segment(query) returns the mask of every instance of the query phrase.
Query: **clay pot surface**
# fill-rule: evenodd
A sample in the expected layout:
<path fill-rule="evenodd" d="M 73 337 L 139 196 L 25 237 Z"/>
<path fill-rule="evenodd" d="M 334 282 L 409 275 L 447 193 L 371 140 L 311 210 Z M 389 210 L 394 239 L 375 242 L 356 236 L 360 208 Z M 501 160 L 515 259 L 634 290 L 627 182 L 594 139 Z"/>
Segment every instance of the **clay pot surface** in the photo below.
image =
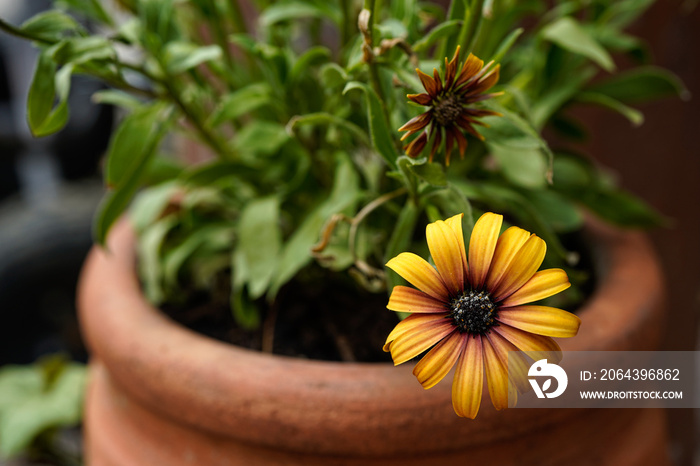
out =
<path fill-rule="evenodd" d="M 135 272 L 134 232 L 125 220 L 110 234 L 108 250 L 93 249 L 85 265 L 79 289 L 79 309 L 84 336 L 92 354 L 90 383 L 86 407 L 86 453 L 89 465 L 101 465 L 398 464 L 594 464 L 598 465 L 667 464 L 665 412 L 653 409 L 512 409 L 496 412 L 486 394 L 476 421 L 456 417 L 451 407 L 451 376 L 426 392 L 411 374 L 413 363 L 397 367 L 384 363 L 339 363 L 298 359 L 264 354 L 215 341 L 176 324 L 144 300 Z M 594 259 L 599 269 L 598 288 L 579 314 L 583 322 L 578 337 L 558 340 L 564 351 L 654 350 L 660 339 L 663 315 L 663 285 L 657 261 L 644 234 L 623 232 L 590 221 L 588 234 L 595 245 Z"/>

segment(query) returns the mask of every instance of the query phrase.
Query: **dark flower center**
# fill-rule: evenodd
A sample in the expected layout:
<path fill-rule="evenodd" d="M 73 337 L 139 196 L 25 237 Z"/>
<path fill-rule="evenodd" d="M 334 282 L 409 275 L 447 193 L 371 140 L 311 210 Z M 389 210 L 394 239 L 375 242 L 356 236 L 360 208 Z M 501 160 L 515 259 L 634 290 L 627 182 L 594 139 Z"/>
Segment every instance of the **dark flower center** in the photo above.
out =
<path fill-rule="evenodd" d="M 449 126 L 452 122 L 456 121 L 463 110 L 459 97 L 450 93 L 436 103 L 433 108 L 433 115 L 435 119 L 441 126 L 445 127 Z"/>
<path fill-rule="evenodd" d="M 461 333 L 469 333 L 475 335 L 485 335 L 491 327 L 498 325 L 496 321 L 497 316 L 497 306 L 491 301 L 489 292 L 468 290 L 462 293 L 450 302 L 450 317 L 454 320 L 454 324 Z"/>

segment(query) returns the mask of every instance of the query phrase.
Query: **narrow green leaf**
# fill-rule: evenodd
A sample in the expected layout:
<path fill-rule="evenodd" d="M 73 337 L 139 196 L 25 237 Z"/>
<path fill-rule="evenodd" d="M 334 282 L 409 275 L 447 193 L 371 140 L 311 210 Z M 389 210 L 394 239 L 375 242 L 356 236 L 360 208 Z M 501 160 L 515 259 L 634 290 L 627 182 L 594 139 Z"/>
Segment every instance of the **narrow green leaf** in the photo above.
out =
<path fill-rule="evenodd" d="M 498 162 L 501 169 L 506 178 L 516 185 L 529 188 L 542 188 L 546 185 L 547 165 L 547 161 L 542 151 L 538 148 L 516 148 L 494 143 L 488 143 L 490 151 Z"/>
<path fill-rule="evenodd" d="M 20 30 L 27 34 L 40 39 L 48 41 L 57 41 L 64 37 L 67 33 L 78 34 L 83 32 L 84 30 L 72 17 L 58 10 L 50 10 L 36 15 L 24 22 L 20 28 Z"/>
<path fill-rule="evenodd" d="M 57 68 L 52 56 L 56 48 L 52 47 L 43 51 L 38 58 L 27 100 L 27 117 L 29 126 L 34 136 L 39 137 L 50 135 L 61 129 L 66 123 L 68 119 L 68 105 L 67 100 L 70 87 L 70 78 L 73 68 L 72 66 L 66 66 L 57 72 Z M 54 108 L 54 101 L 58 96 L 59 104 Z"/>
<path fill-rule="evenodd" d="M 396 168 L 396 161 L 398 154 L 391 135 L 396 133 L 396 131 L 391 131 L 383 113 L 380 100 L 376 93 L 366 84 L 358 82 L 349 82 L 343 91 L 343 95 L 354 89 L 359 89 L 363 91 L 366 97 L 366 101 L 370 134 L 373 145 L 378 152 L 392 168 Z"/>
<path fill-rule="evenodd" d="M 140 225 L 140 234 L 137 246 L 139 259 L 138 263 L 139 275 L 143 282 L 144 293 L 150 302 L 155 305 L 159 305 L 164 301 L 166 294 L 164 287 L 163 272 L 163 267 L 161 261 L 161 250 L 166 237 L 177 224 L 177 220 L 171 216 L 146 225 Z"/>
<path fill-rule="evenodd" d="M 311 249 L 317 242 L 322 228 L 325 223 L 333 214 L 341 212 L 353 204 L 359 195 L 359 177 L 352 164 L 349 160 L 343 158 L 338 164 L 334 177 L 333 190 L 328 198 L 322 202 L 310 212 L 288 241 L 284 244 L 277 270 L 268 294 L 268 298 L 274 297 L 280 287 L 288 281 L 303 267 L 311 260 Z"/>
<path fill-rule="evenodd" d="M 118 106 L 131 111 L 135 111 L 144 104 L 142 101 L 132 95 L 122 91 L 111 89 L 104 89 L 94 93 L 92 97 L 92 101 L 98 104 L 104 104 Z"/>
<path fill-rule="evenodd" d="M 248 291 L 251 299 L 257 299 L 265 292 L 275 272 L 282 240 L 279 224 L 280 220 L 280 202 L 277 196 L 257 199 L 248 204 L 242 212 L 239 224 L 239 235 L 238 246 L 247 265 L 248 275 Z"/>
<path fill-rule="evenodd" d="M 579 209 L 574 203 L 555 191 L 549 190 L 530 190 L 525 193 L 526 197 L 543 218 L 548 225 L 550 225 L 555 232 L 560 233 L 572 232 L 580 229 L 583 225 L 584 219 Z"/>
<path fill-rule="evenodd" d="M 367 145 L 371 144 L 364 130 L 353 123 L 345 119 L 329 113 L 321 112 L 317 112 L 293 117 L 289 122 L 286 127 L 288 131 L 293 133 L 296 127 L 307 125 L 317 125 L 321 124 L 328 125 L 334 125 L 343 128 L 350 134 Z"/>
<path fill-rule="evenodd" d="M 107 14 L 102 5 L 100 0 L 56 0 L 55 3 L 59 6 L 72 9 L 85 15 L 90 18 L 109 25 L 113 24 L 111 17 Z"/>
<path fill-rule="evenodd" d="M 436 42 L 441 39 L 454 34 L 459 31 L 464 21 L 457 19 L 444 22 L 430 30 L 431 31 L 413 45 L 413 50 L 416 52 L 421 52 L 428 49 Z"/>
<path fill-rule="evenodd" d="M 95 36 L 88 36 L 68 39 L 64 40 L 59 44 L 54 53 L 54 59 L 57 63 L 62 64 L 72 63 L 76 65 L 85 63 L 91 60 L 112 59 L 116 57 L 116 52 L 111 42 L 103 37 Z"/>
<path fill-rule="evenodd" d="M 627 104 L 644 102 L 667 97 L 678 96 L 685 100 L 690 99 L 690 93 L 678 76 L 667 70 L 656 67 L 649 66 L 637 68 L 617 74 L 603 81 L 597 83 L 587 88 L 589 90 Z"/>
<path fill-rule="evenodd" d="M 253 153 L 265 155 L 271 155 L 277 152 L 289 139 L 289 135 L 284 126 L 272 121 L 256 120 L 247 125 L 239 132 L 234 141 L 234 148 L 237 152 L 244 153 Z"/>
<path fill-rule="evenodd" d="M 576 99 L 580 102 L 592 104 L 607 108 L 615 111 L 627 118 L 634 126 L 640 126 L 644 120 L 643 114 L 639 111 L 622 103 L 622 102 L 603 94 L 591 91 L 587 91 L 577 95 Z"/>
<path fill-rule="evenodd" d="M 314 46 L 305 51 L 295 62 L 289 74 L 289 80 L 292 82 L 298 81 L 302 77 L 308 75 L 310 66 L 323 61 L 328 61 L 331 57 L 331 50 L 324 46 Z"/>
<path fill-rule="evenodd" d="M 164 62 L 167 74 L 171 76 L 177 75 L 208 61 L 220 59 L 222 55 L 222 49 L 217 45 L 202 46 L 192 43 L 180 41 L 175 42 L 171 42 L 166 45 L 164 57 Z"/>
<path fill-rule="evenodd" d="M 423 163 L 421 164 L 414 164 L 409 166 L 412 172 L 425 181 L 434 186 L 441 187 L 447 187 L 447 180 L 444 168 L 443 168 L 442 164 L 436 163 Z"/>
<path fill-rule="evenodd" d="M 278 22 L 307 18 L 328 18 L 338 24 L 342 21 L 342 16 L 339 10 L 335 5 L 325 4 L 313 4 L 296 1 L 281 3 L 273 3 L 263 11 L 258 20 L 261 25 L 266 28 Z"/>
<path fill-rule="evenodd" d="M 209 124 L 214 127 L 226 121 L 230 121 L 270 103 L 271 99 L 272 91 L 268 83 L 254 83 L 226 95 L 214 111 L 209 120 Z"/>
<path fill-rule="evenodd" d="M 499 64 L 503 58 L 515 43 L 520 36 L 524 32 L 524 28 L 517 28 L 509 33 L 503 40 L 498 47 L 491 60 Z"/>
<path fill-rule="evenodd" d="M 541 33 L 543 37 L 563 48 L 571 52 L 585 56 L 596 63 L 607 71 L 613 71 L 615 67 L 613 60 L 606 50 L 601 46 L 587 30 L 582 27 L 578 21 L 571 17 L 567 16 L 558 19 L 546 26 Z"/>

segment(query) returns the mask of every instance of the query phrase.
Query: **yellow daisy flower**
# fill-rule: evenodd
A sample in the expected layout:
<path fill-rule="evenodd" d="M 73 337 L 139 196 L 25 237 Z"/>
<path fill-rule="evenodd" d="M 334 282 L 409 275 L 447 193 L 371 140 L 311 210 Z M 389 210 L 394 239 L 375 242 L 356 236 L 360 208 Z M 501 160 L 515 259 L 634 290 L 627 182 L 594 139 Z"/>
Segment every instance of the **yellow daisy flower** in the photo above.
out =
<path fill-rule="evenodd" d="M 559 293 L 571 286 L 566 273 L 560 269 L 538 270 L 545 256 L 546 244 L 542 239 L 518 227 L 510 227 L 499 237 L 503 219 L 501 215 L 486 213 L 475 223 L 467 254 L 462 229 L 462 214 L 429 224 L 426 230 L 427 242 L 435 267 L 413 253 L 402 253 L 388 262 L 387 266 L 416 287 L 396 286 L 389 299 L 388 309 L 412 314 L 397 325 L 387 338 L 383 351 L 389 351 L 396 366 L 430 350 L 415 366 L 413 373 L 425 389 L 435 386 L 456 365 L 452 389 L 453 408 L 460 417 L 476 418 L 481 401 L 484 372 L 492 402 L 497 410 L 508 407 L 510 390 L 511 401 L 527 388 L 527 381 L 508 381 L 508 351 L 537 351 L 560 358 L 561 350 L 552 337 L 571 337 L 577 334 L 580 324 L 578 317 L 559 308 L 528 304 Z"/>

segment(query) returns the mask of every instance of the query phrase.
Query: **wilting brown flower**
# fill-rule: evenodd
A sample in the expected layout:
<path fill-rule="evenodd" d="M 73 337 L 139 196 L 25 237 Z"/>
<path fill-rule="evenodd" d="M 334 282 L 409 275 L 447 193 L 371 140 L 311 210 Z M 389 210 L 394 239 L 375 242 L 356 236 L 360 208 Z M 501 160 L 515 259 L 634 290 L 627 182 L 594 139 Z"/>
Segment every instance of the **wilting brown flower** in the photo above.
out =
<path fill-rule="evenodd" d="M 483 61 L 471 53 L 463 64 L 457 65 L 460 51 L 459 45 L 451 61 L 445 58 L 445 71 L 443 77 L 435 68 L 432 77 L 417 69 L 418 74 L 427 93 L 406 95 L 410 100 L 421 105 L 429 107 L 427 111 L 413 118 L 398 130 L 408 132 L 400 139 L 403 140 L 421 131 L 420 135 L 404 147 L 407 155 L 414 158 L 419 156 L 428 142 L 432 141 L 429 158 L 431 162 L 445 137 L 446 147 L 445 163 L 449 166 L 452 149 L 456 140 L 462 158 L 467 146 L 467 140 L 463 132 L 467 132 L 483 141 L 484 137 L 475 130 L 474 125 L 489 126 L 479 120 L 480 117 L 496 115 L 501 116 L 498 112 L 476 107 L 472 105 L 502 93 L 485 93 L 498 81 L 500 65 L 493 66 L 493 61 L 484 66 Z"/>

